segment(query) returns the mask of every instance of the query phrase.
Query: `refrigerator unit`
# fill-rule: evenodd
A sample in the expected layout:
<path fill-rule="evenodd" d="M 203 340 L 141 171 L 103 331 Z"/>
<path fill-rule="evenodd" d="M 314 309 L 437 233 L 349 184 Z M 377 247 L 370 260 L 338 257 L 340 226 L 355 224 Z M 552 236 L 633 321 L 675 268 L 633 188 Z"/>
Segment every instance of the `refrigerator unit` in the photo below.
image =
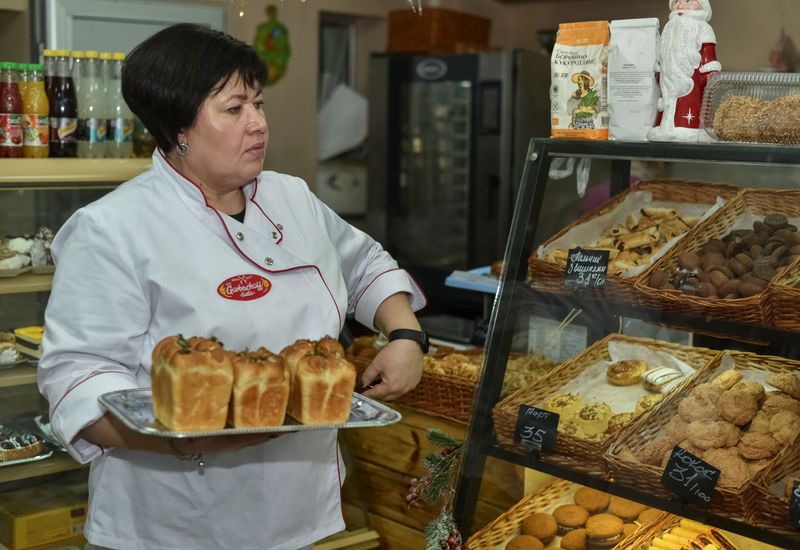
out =
<path fill-rule="evenodd" d="M 549 61 L 544 54 L 520 50 L 433 56 L 430 55 L 373 54 L 370 63 L 370 90 L 368 231 L 419 281 L 434 308 L 446 310 L 453 304 L 453 290 L 444 287 L 444 280 L 450 272 L 488 265 L 503 255 L 529 137 L 549 134 Z"/>

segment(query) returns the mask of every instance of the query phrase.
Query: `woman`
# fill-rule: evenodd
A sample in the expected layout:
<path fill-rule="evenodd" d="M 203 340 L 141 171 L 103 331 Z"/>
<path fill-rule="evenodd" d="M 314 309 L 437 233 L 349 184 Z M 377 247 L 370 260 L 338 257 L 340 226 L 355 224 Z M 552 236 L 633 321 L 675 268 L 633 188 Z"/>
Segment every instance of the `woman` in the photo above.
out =
<path fill-rule="evenodd" d="M 261 170 L 268 140 L 261 90 L 267 70 L 252 48 L 220 32 L 182 23 L 155 34 L 132 51 L 123 68 L 123 97 L 158 142 L 151 169 L 73 215 L 54 239 L 53 252 L 58 266 L 45 318 L 44 354 L 39 365 L 39 386 L 49 403 L 52 430 L 77 460 L 91 463 L 89 517 L 84 531 L 91 544 L 112 549 L 297 549 L 344 528 L 339 497 L 342 475 L 334 431 L 301 432 L 274 438 L 265 435 L 171 440 L 130 432 L 98 405 L 98 396 L 109 391 L 150 386 L 150 352 L 161 338 L 176 334 L 219 337 L 230 350 L 264 346 L 276 352 L 299 338 L 315 339 L 340 333 L 346 314 L 387 334 L 397 329 L 420 329 L 412 310 L 425 304 L 420 290 L 375 241 L 344 222 L 314 197 L 300 179 Z M 422 346 L 412 339 L 396 339 L 383 349 L 360 381 L 366 385 L 380 381 L 365 395 L 392 400 L 413 388 L 421 378 Z M 269 280 L 256 293 L 245 291 L 255 276 Z M 202 453 L 204 468 L 192 459 Z"/>

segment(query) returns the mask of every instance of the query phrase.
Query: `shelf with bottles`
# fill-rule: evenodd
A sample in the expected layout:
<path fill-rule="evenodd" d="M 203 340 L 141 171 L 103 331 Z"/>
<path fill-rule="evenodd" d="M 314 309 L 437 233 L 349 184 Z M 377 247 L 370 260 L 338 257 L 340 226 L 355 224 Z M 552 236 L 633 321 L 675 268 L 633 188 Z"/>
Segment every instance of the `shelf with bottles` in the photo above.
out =
<path fill-rule="evenodd" d="M 128 180 L 149 169 L 151 165 L 151 158 L 103 159 L 46 158 L 48 159 L 0 159 L 0 188 L 57 187 L 57 188 L 76 187 L 87 188 L 97 183 L 96 187 L 111 187 Z"/>
<path fill-rule="evenodd" d="M 798 335 L 763 326 L 758 322 L 735 321 L 719 316 L 702 315 L 691 309 L 665 311 L 657 306 L 615 299 L 611 293 L 585 291 L 568 294 L 534 288 L 529 279 L 529 257 L 535 248 L 537 224 L 546 211 L 543 206 L 552 160 L 563 156 L 611 160 L 610 184 L 612 196 L 619 196 L 630 184 L 630 160 L 702 163 L 800 166 L 800 150 L 792 147 L 714 144 L 597 142 L 535 139 L 530 144 L 504 260 L 504 271 L 491 320 L 484 364 L 474 402 L 454 509 L 455 519 L 466 533 L 476 526 L 472 525 L 476 492 L 483 474 L 486 457 L 490 456 L 553 474 L 559 477 L 594 487 L 782 547 L 796 547 L 797 538 L 784 536 L 783 530 L 790 529 L 787 521 L 780 532 L 750 522 L 741 515 L 723 511 L 711 513 L 703 507 L 657 495 L 641 483 L 586 471 L 587 462 L 603 463 L 605 454 L 601 452 L 591 460 L 582 454 L 573 457 L 567 440 L 557 444 L 558 451 L 570 460 L 554 461 L 541 451 L 526 452 L 509 448 L 500 436 L 507 425 L 494 425 L 493 410 L 497 410 L 508 354 L 517 350 L 521 333 L 531 316 L 543 314 L 558 318 L 560 312 L 583 309 L 582 320 L 587 332 L 584 355 L 591 350 L 592 343 L 619 329 L 622 317 L 636 317 L 656 324 L 678 326 L 694 335 L 711 334 L 751 343 L 754 339 L 771 344 L 770 351 L 786 364 L 795 363 L 783 357 L 797 356 Z M 553 378 L 573 363 L 548 374 L 547 384 L 538 383 L 537 388 L 554 384 Z M 717 342 L 718 349 L 725 349 L 725 342 Z"/>

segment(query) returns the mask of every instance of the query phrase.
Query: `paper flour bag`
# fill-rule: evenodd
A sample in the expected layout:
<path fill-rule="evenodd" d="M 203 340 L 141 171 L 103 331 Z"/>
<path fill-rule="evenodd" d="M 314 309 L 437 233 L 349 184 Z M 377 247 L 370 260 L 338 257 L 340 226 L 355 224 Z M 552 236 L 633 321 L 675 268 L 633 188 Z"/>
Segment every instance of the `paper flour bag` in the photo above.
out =
<path fill-rule="evenodd" d="M 660 96 L 660 89 L 656 78 L 659 43 L 659 20 L 655 18 L 612 21 L 610 25 L 610 40 L 608 58 L 608 90 L 609 138 L 615 140 L 646 141 L 648 131 L 655 125 L 658 112 L 657 103 Z"/>
<path fill-rule="evenodd" d="M 608 139 L 607 87 L 609 24 L 606 20 L 593 22 L 565 23 L 560 25 L 551 60 L 552 71 L 551 88 L 551 135 L 555 138 L 566 138 L 604 140 Z"/>

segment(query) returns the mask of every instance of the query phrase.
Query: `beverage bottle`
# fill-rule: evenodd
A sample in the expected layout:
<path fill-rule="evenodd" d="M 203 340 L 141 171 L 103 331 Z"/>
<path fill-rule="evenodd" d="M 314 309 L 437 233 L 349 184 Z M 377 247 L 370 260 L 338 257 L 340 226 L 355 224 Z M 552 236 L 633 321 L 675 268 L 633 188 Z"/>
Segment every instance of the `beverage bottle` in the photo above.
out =
<path fill-rule="evenodd" d="M 112 158 L 131 158 L 133 153 L 133 134 L 134 128 L 133 115 L 122 97 L 121 86 L 121 72 L 125 54 L 121 53 L 114 53 L 109 82 L 107 100 L 110 120 L 107 137 L 109 144 L 106 155 Z"/>
<path fill-rule="evenodd" d="M 156 146 L 155 140 L 147 128 L 146 128 L 138 117 L 134 116 L 134 146 L 133 144 L 134 156 L 137 158 L 149 158 L 151 157 Z"/>
<path fill-rule="evenodd" d="M 106 143 L 107 121 L 108 115 L 102 75 L 97 52 L 93 51 L 86 51 L 82 62 L 81 87 L 78 97 L 78 158 L 101 158 L 105 156 Z"/>
<path fill-rule="evenodd" d="M 77 99 L 75 94 L 73 81 L 69 71 L 67 50 L 57 50 L 54 65 L 54 73 L 52 79 L 52 91 L 49 95 L 50 149 L 50 157 L 68 157 L 73 158 L 77 156 L 77 141 L 76 137 L 77 123 Z"/>
<path fill-rule="evenodd" d="M 73 50 L 71 53 L 71 66 L 70 70 L 75 90 L 76 96 L 80 97 L 81 76 L 82 72 L 82 65 L 84 64 L 85 52 L 80 50 Z"/>
<path fill-rule="evenodd" d="M 46 94 L 50 97 L 52 90 L 52 78 L 55 68 L 55 64 L 56 50 L 50 49 L 44 49 L 43 54 L 44 78 Z"/>
<path fill-rule="evenodd" d="M 49 104 L 45 89 L 42 65 L 34 64 L 28 66 L 28 74 L 27 93 L 24 99 L 23 118 L 23 153 L 25 158 L 46 158 L 49 154 Z"/>
<path fill-rule="evenodd" d="M 108 87 L 110 79 L 112 60 L 112 54 L 109 52 L 100 52 L 98 55 L 99 71 L 102 82 L 102 92 L 105 99 L 106 109 L 106 123 L 105 144 L 103 149 L 105 157 L 110 157 L 111 153 L 111 148 L 113 137 L 110 126 L 111 121 L 110 118 L 111 105 L 108 96 Z"/>
<path fill-rule="evenodd" d="M 19 158 L 23 157 L 22 115 L 23 105 L 19 87 L 18 74 L 14 63 L 4 62 L 0 64 L 0 158 Z"/>
<path fill-rule="evenodd" d="M 20 92 L 21 97 L 24 105 L 28 92 L 28 64 L 18 63 L 20 64 L 16 64 L 16 68 L 18 75 L 18 84 Z"/>

